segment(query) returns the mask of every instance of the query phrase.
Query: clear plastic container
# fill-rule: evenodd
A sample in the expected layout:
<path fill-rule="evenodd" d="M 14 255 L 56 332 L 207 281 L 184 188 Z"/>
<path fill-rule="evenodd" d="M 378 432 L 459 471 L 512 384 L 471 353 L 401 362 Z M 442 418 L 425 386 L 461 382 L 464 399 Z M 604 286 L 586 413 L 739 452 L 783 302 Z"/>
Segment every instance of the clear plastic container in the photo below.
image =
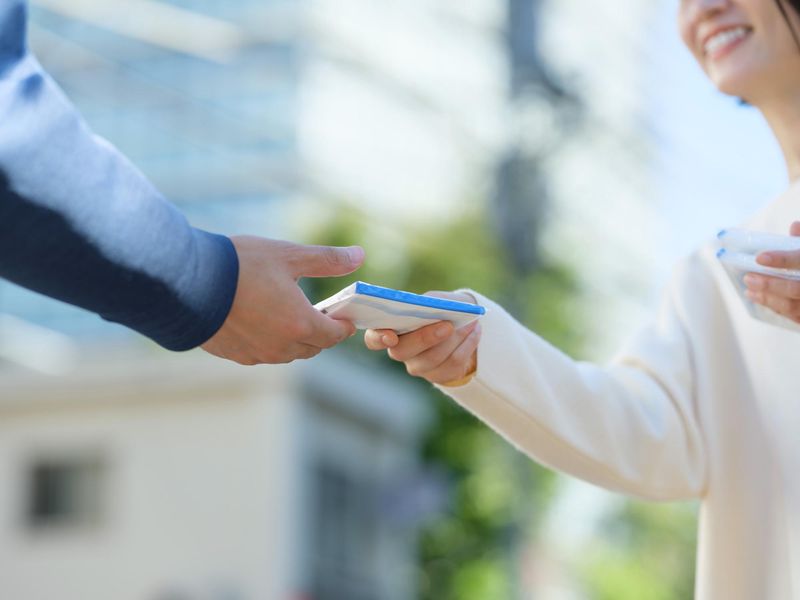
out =
<path fill-rule="evenodd" d="M 717 235 L 721 248 L 731 251 L 755 255 L 761 252 L 770 250 L 783 251 L 800 250 L 800 237 L 767 233 L 737 228 L 722 229 Z"/>
<path fill-rule="evenodd" d="M 756 319 L 796 331 L 800 331 L 800 325 L 759 304 L 754 303 L 745 296 L 747 288 L 743 281 L 744 276 L 749 273 L 757 273 L 769 276 L 800 281 L 800 270 L 768 267 L 760 264 L 756 261 L 757 255 L 765 251 L 789 251 L 800 250 L 800 237 L 774 234 L 735 228 L 720 230 L 718 237 L 720 247 L 717 256 L 750 314 Z"/>

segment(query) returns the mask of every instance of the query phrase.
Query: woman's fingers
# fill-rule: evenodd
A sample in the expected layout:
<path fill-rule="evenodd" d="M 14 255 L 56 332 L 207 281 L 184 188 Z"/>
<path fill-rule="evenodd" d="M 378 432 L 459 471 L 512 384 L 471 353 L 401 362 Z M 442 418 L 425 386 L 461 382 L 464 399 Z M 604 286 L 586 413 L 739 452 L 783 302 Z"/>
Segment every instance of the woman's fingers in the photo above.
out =
<path fill-rule="evenodd" d="M 441 321 L 424 327 L 412 332 L 399 336 L 392 330 L 367 330 L 364 338 L 366 346 L 372 350 L 384 350 L 389 349 L 389 356 L 395 360 L 403 362 L 418 355 L 448 338 L 455 331 L 451 322 Z"/>
<path fill-rule="evenodd" d="M 433 383 L 446 384 L 460 380 L 476 370 L 477 364 L 477 350 L 481 337 L 481 327 L 478 323 L 474 328 L 444 362 L 436 368 L 425 375 L 425 379 Z"/>
<path fill-rule="evenodd" d="M 430 382 L 444 384 L 461 379 L 476 369 L 476 351 L 481 335 L 481 325 L 476 321 L 455 331 L 452 323 L 444 321 L 429 325 L 413 332 L 399 336 L 391 330 L 368 330 L 365 334 L 365 345 L 372 350 L 388 350 L 389 357 L 404 364 L 410 375 L 424 378 Z"/>
<path fill-rule="evenodd" d="M 438 344 L 442 342 L 453 334 L 454 330 L 452 323 L 445 321 L 441 321 L 427 326 L 410 333 L 400 336 L 399 342 L 393 347 L 389 349 L 389 356 L 396 361 L 405 362 L 410 359 L 415 357 Z"/>
<path fill-rule="evenodd" d="M 455 331 L 451 322 L 442 321 L 424 327 L 415 331 L 400 336 L 392 330 L 367 330 L 364 338 L 366 346 L 372 350 L 389 350 L 389 356 L 395 360 L 403 362 L 412 358 L 447 339 Z"/>
<path fill-rule="evenodd" d="M 410 375 L 427 378 L 427 374 L 437 369 L 448 360 L 464 341 L 475 329 L 479 323 L 474 322 L 454 332 L 449 337 L 425 351 L 405 360 L 406 368 Z"/>
<path fill-rule="evenodd" d="M 756 257 L 756 262 L 764 266 L 775 268 L 797 269 L 800 268 L 800 251 L 796 250 L 790 251 L 768 251 L 759 253 Z"/>
<path fill-rule="evenodd" d="M 744 282 L 748 289 L 754 293 L 766 295 L 773 295 L 783 297 L 790 299 L 800 299 L 800 281 L 768 276 L 752 273 L 748 273 L 744 278 Z"/>
<path fill-rule="evenodd" d="M 783 268 L 796 269 L 800 268 L 800 251 L 796 250 L 789 251 L 767 251 L 759 253 L 756 257 L 756 261 L 762 265 L 777 268 Z M 790 235 L 795 237 L 800 236 L 800 221 L 794 221 L 790 227 Z"/>
<path fill-rule="evenodd" d="M 389 349 L 395 349 L 389 354 L 393 359 L 404 362 L 408 359 L 426 351 L 451 335 L 454 330 L 452 325 L 448 322 L 439 322 L 399 337 L 395 331 L 386 329 L 382 330 L 374 329 L 367 330 L 364 337 L 365 344 L 368 349 L 377 351 Z M 462 292 L 436 291 L 429 291 L 424 295 L 475 304 L 475 298 L 469 294 Z"/>
<path fill-rule="evenodd" d="M 795 321 L 800 321 L 800 282 L 781 278 L 750 273 L 745 276 L 744 281 L 747 287 L 746 295 L 752 301 L 762 305 L 785 317 Z"/>
<path fill-rule="evenodd" d="M 800 323 L 800 301 L 781 296 L 748 291 L 747 296 L 753 301 L 763 305 L 777 313 L 787 318 Z"/>
<path fill-rule="evenodd" d="M 376 351 L 381 351 L 395 346 L 398 344 L 399 340 L 397 333 L 392 330 L 385 329 L 381 330 L 370 329 L 365 332 L 364 341 L 368 349 Z"/>
<path fill-rule="evenodd" d="M 748 273 L 744 278 L 744 282 L 747 288 L 746 295 L 752 301 L 765 306 L 777 313 L 796 322 L 800 322 L 800 281 L 754 273 Z M 800 250 L 791 251 L 766 251 L 757 255 L 756 260 L 761 265 L 775 268 L 800 269 Z M 800 236 L 800 221 L 795 221 L 790 228 L 790 236 Z"/>

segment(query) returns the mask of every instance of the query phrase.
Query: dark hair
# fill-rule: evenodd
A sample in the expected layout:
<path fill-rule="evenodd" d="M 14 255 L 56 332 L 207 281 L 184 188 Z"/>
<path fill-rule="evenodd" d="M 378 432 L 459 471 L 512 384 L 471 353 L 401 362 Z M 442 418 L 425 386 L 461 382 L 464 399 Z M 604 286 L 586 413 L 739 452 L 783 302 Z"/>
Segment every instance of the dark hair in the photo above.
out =
<path fill-rule="evenodd" d="M 798 33 L 792 25 L 792 23 L 786 10 L 785 4 L 787 4 L 794 10 L 796 14 L 800 15 L 800 0 L 774 0 L 785 21 L 790 30 L 798 50 L 800 51 L 800 39 L 798 39 Z"/>

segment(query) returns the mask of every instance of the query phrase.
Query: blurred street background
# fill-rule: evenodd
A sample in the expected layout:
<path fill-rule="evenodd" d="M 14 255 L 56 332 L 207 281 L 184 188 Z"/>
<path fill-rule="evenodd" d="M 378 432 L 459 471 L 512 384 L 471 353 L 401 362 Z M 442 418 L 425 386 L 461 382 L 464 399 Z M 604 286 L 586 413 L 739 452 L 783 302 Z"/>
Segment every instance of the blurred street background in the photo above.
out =
<path fill-rule="evenodd" d="M 309 243 L 363 244 L 368 262 L 354 278 L 303 282 L 315 302 L 355 279 L 417 292 L 472 287 L 504 304 L 524 323 L 576 358 L 605 362 L 653 311 L 674 262 L 754 211 L 786 186 L 781 158 L 757 112 L 713 91 L 680 43 L 675 26 L 676 0 L 595 2 L 574 0 L 31 0 L 30 46 L 96 132 L 116 145 L 199 227 L 226 234 L 249 233 Z M 310 362 L 246 369 L 212 359 L 197 351 L 175 356 L 113 324 L 0 281 L 0 597 L 24 600 L 473 600 L 684 599 L 692 597 L 696 505 L 629 501 L 538 467 L 440 394 L 362 347 L 360 336 Z"/>

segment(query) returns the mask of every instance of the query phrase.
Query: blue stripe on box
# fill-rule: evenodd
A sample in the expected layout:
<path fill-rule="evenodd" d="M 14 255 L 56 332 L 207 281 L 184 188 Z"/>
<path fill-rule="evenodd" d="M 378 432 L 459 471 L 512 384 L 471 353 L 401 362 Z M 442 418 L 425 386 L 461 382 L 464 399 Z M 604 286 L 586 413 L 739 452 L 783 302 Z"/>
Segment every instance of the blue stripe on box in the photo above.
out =
<path fill-rule="evenodd" d="M 360 281 L 356 283 L 355 293 L 373 297 L 386 299 L 421 306 L 439 309 L 472 314 L 481 315 L 485 314 L 485 308 L 481 306 L 468 303 L 427 296 L 386 288 L 365 283 Z"/>

